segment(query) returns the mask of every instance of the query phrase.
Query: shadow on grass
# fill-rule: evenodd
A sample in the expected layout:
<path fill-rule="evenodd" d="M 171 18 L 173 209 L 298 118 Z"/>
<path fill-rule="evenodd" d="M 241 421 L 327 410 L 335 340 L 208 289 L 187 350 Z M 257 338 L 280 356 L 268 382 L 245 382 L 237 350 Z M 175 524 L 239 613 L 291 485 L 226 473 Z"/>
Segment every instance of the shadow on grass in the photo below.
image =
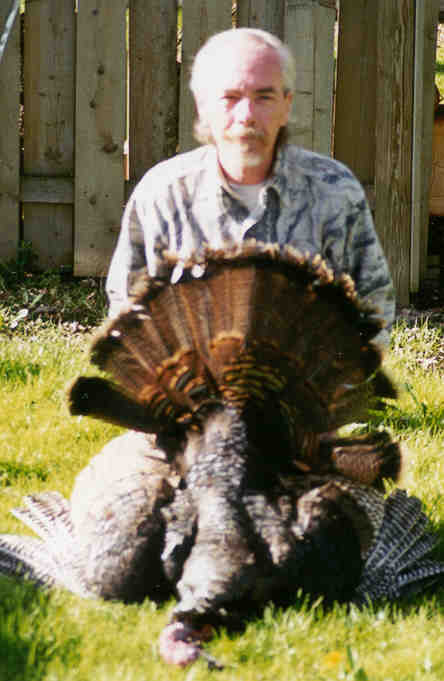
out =
<path fill-rule="evenodd" d="M 38 465 L 28 465 L 23 463 L 11 461 L 0 461 L 0 488 L 13 485 L 20 479 L 37 479 L 43 481 L 47 479 L 49 475 L 48 471 L 44 466 Z"/>
<path fill-rule="evenodd" d="M 0 362 L 0 381 L 7 382 L 17 382 L 26 383 L 30 379 L 39 376 L 41 369 L 39 364 L 32 362 L 24 362 L 20 360 L 12 359 L 2 359 Z"/>
<path fill-rule="evenodd" d="M 25 583 L 4 577 L 0 577 L 0 681 L 36 681 L 44 678 L 50 662 L 56 658 L 64 669 L 79 662 L 79 638 L 70 638 L 63 642 L 57 641 L 57 636 L 53 626 L 54 614 L 50 612 L 50 596 L 38 590 L 29 583 Z"/>

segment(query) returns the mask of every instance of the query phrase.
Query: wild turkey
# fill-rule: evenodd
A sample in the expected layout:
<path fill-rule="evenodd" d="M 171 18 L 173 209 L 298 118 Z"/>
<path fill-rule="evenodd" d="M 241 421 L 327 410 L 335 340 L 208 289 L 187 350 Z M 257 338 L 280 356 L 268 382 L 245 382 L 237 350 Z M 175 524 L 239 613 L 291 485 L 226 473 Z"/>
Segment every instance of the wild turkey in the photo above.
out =
<path fill-rule="evenodd" d="M 385 502 L 381 480 L 398 476 L 401 461 L 398 447 L 386 433 L 347 440 L 330 434 L 341 425 L 364 417 L 371 401 L 396 395 L 391 382 L 380 369 L 381 355 L 372 341 L 380 327 L 373 311 L 362 309 L 349 276 L 335 277 L 320 257 L 307 257 L 294 250 L 250 242 L 216 251 L 207 250 L 182 263 L 165 254 L 165 280 L 143 281 L 131 307 L 104 327 L 92 347 L 92 362 L 112 375 L 117 383 L 98 377 L 79 377 L 69 393 L 72 414 L 88 414 L 156 437 L 146 454 L 128 456 L 128 468 L 101 483 L 107 494 L 92 494 L 82 479 L 92 477 L 89 467 L 81 476 L 70 504 L 54 493 L 32 498 L 18 515 L 43 535 L 44 543 L 32 538 L 0 537 L 0 570 L 11 573 L 19 567 L 42 583 L 60 583 L 80 594 L 124 598 L 161 597 L 173 589 L 179 597 L 172 621 L 161 640 L 164 657 L 183 664 L 201 653 L 194 631 L 206 622 L 228 621 L 271 599 L 287 604 L 299 587 L 332 600 L 393 597 L 444 572 L 444 566 L 427 558 L 435 542 L 418 501 L 397 491 Z M 176 470 L 180 484 L 171 481 Z"/>

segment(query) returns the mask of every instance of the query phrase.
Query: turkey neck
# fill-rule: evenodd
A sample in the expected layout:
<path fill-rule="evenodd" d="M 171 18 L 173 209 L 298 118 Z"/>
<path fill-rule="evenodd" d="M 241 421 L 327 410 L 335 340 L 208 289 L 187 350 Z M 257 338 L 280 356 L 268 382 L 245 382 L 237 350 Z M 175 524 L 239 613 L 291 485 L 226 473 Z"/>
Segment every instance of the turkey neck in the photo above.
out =
<path fill-rule="evenodd" d="M 238 496 L 245 480 L 248 445 L 247 429 L 240 414 L 234 409 L 230 407 L 219 407 L 205 422 L 202 433 L 195 439 L 191 438 L 185 454 L 185 460 L 189 462 L 190 466 L 187 476 L 187 485 L 193 490 L 211 488 L 229 498 Z"/>
<path fill-rule="evenodd" d="M 186 484 L 195 510 L 197 530 L 194 545 L 184 565 L 182 576 L 177 586 L 180 600 L 175 610 L 176 618 L 192 621 L 197 617 L 209 612 L 215 612 L 223 603 L 241 595 L 251 588 L 255 578 L 256 562 L 254 551 L 250 544 L 254 533 L 242 501 L 242 494 L 246 480 L 248 453 L 247 431 L 240 415 L 233 408 L 223 407 L 211 415 L 206 421 L 201 435 L 190 439 L 189 448 L 185 455 L 188 460 L 194 460 L 186 476 Z"/>
<path fill-rule="evenodd" d="M 239 533 L 244 524 L 249 522 L 241 509 L 242 493 L 246 482 L 248 451 L 247 429 L 239 413 L 234 409 L 228 407 L 219 409 L 206 421 L 197 449 L 193 454 L 194 461 L 185 480 L 195 506 L 198 511 L 198 527 L 201 541 L 207 533 L 213 543 L 220 528 L 221 537 L 225 536 L 228 530 L 232 531 L 236 526 Z"/>

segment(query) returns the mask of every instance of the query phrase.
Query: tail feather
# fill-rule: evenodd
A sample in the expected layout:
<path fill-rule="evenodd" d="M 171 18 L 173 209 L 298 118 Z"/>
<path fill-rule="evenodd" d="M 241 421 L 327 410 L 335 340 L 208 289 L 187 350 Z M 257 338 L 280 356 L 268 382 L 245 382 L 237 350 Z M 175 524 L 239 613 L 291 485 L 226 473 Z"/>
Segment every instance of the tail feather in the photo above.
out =
<path fill-rule="evenodd" d="M 88 588 L 83 573 L 83 569 L 71 520 L 69 502 L 57 492 L 48 492 L 24 498 L 24 507 L 11 512 L 39 535 L 40 539 L 29 536 L 0 535 L 0 574 L 26 576 L 40 586 L 60 586 L 83 597 L 89 597 L 93 595 Z"/>
<path fill-rule="evenodd" d="M 14 576 L 25 576 L 40 586 L 50 586 L 54 585 L 55 581 L 54 575 L 56 566 L 48 553 L 46 546 L 43 542 L 33 537 L 9 535 L 0 535 L 0 573 L 5 575 Z"/>
<path fill-rule="evenodd" d="M 37 534 L 44 541 L 59 544 L 62 549 L 64 545 L 72 540 L 73 529 L 70 517 L 70 508 L 69 503 L 62 495 L 57 492 L 48 492 L 24 497 L 24 508 L 17 508 L 12 510 L 13 515 L 20 520 Z"/>
<path fill-rule="evenodd" d="M 409 497 L 404 490 L 396 490 L 386 499 L 384 518 L 378 535 L 368 555 L 357 591 L 355 600 L 358 604 L 383 598 L 394 599 L 413 591 L 421 589 L 426 584 L 441 576 L 444 580 L 444 563 L 431 559 L 430 555 L 437 543 L 437 538 L 430 531 L 428 518 L 422 511 L 420 499 L 413 497 Z"/>
<path fill-rule="evenodd" d="M 405 572 L 399 576 L 399 584 L 404 593 L 412 593 L 421 588 L 424 582 L 431 583 L 434 581 L 434 577 L 438 578 L 443 576 L 444 568 L 441 562 L 430 559 L 423 559 L 420 565 L 412 569 Z"/>
<path fill-rule="evenodd" d="M 420 500 L 415 497 L 406 497 L 403 493 L 399 492 L 389 497 L 385 506 L 384 521 L 381 528 L 377 543 L 368 561 L 368 568 L 376 567 L 388 561 L 393 565 L 398 565 L 402 568 L 409 566 L 433 548 L 435 541 L 433 537 L 427 530 L 429 522 L 422 510 Z"/>

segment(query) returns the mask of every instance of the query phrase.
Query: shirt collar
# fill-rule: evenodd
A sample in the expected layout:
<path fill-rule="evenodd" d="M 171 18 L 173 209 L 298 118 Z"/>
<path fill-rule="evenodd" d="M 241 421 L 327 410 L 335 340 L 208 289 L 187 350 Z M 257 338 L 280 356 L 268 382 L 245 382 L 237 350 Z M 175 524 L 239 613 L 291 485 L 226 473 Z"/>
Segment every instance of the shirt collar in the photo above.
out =
<path fill-rule="evenodd" d="M 288 173 L 287 148 L 288 144 L 282 144 L 278 146 L 272 172 L 269 179 L 268 186 L 273 188 L 278 194 L 283 205 L 290 206 L 290 200 L 287 188 L 288 188 L 288 179 L 286 173 Z"/>

